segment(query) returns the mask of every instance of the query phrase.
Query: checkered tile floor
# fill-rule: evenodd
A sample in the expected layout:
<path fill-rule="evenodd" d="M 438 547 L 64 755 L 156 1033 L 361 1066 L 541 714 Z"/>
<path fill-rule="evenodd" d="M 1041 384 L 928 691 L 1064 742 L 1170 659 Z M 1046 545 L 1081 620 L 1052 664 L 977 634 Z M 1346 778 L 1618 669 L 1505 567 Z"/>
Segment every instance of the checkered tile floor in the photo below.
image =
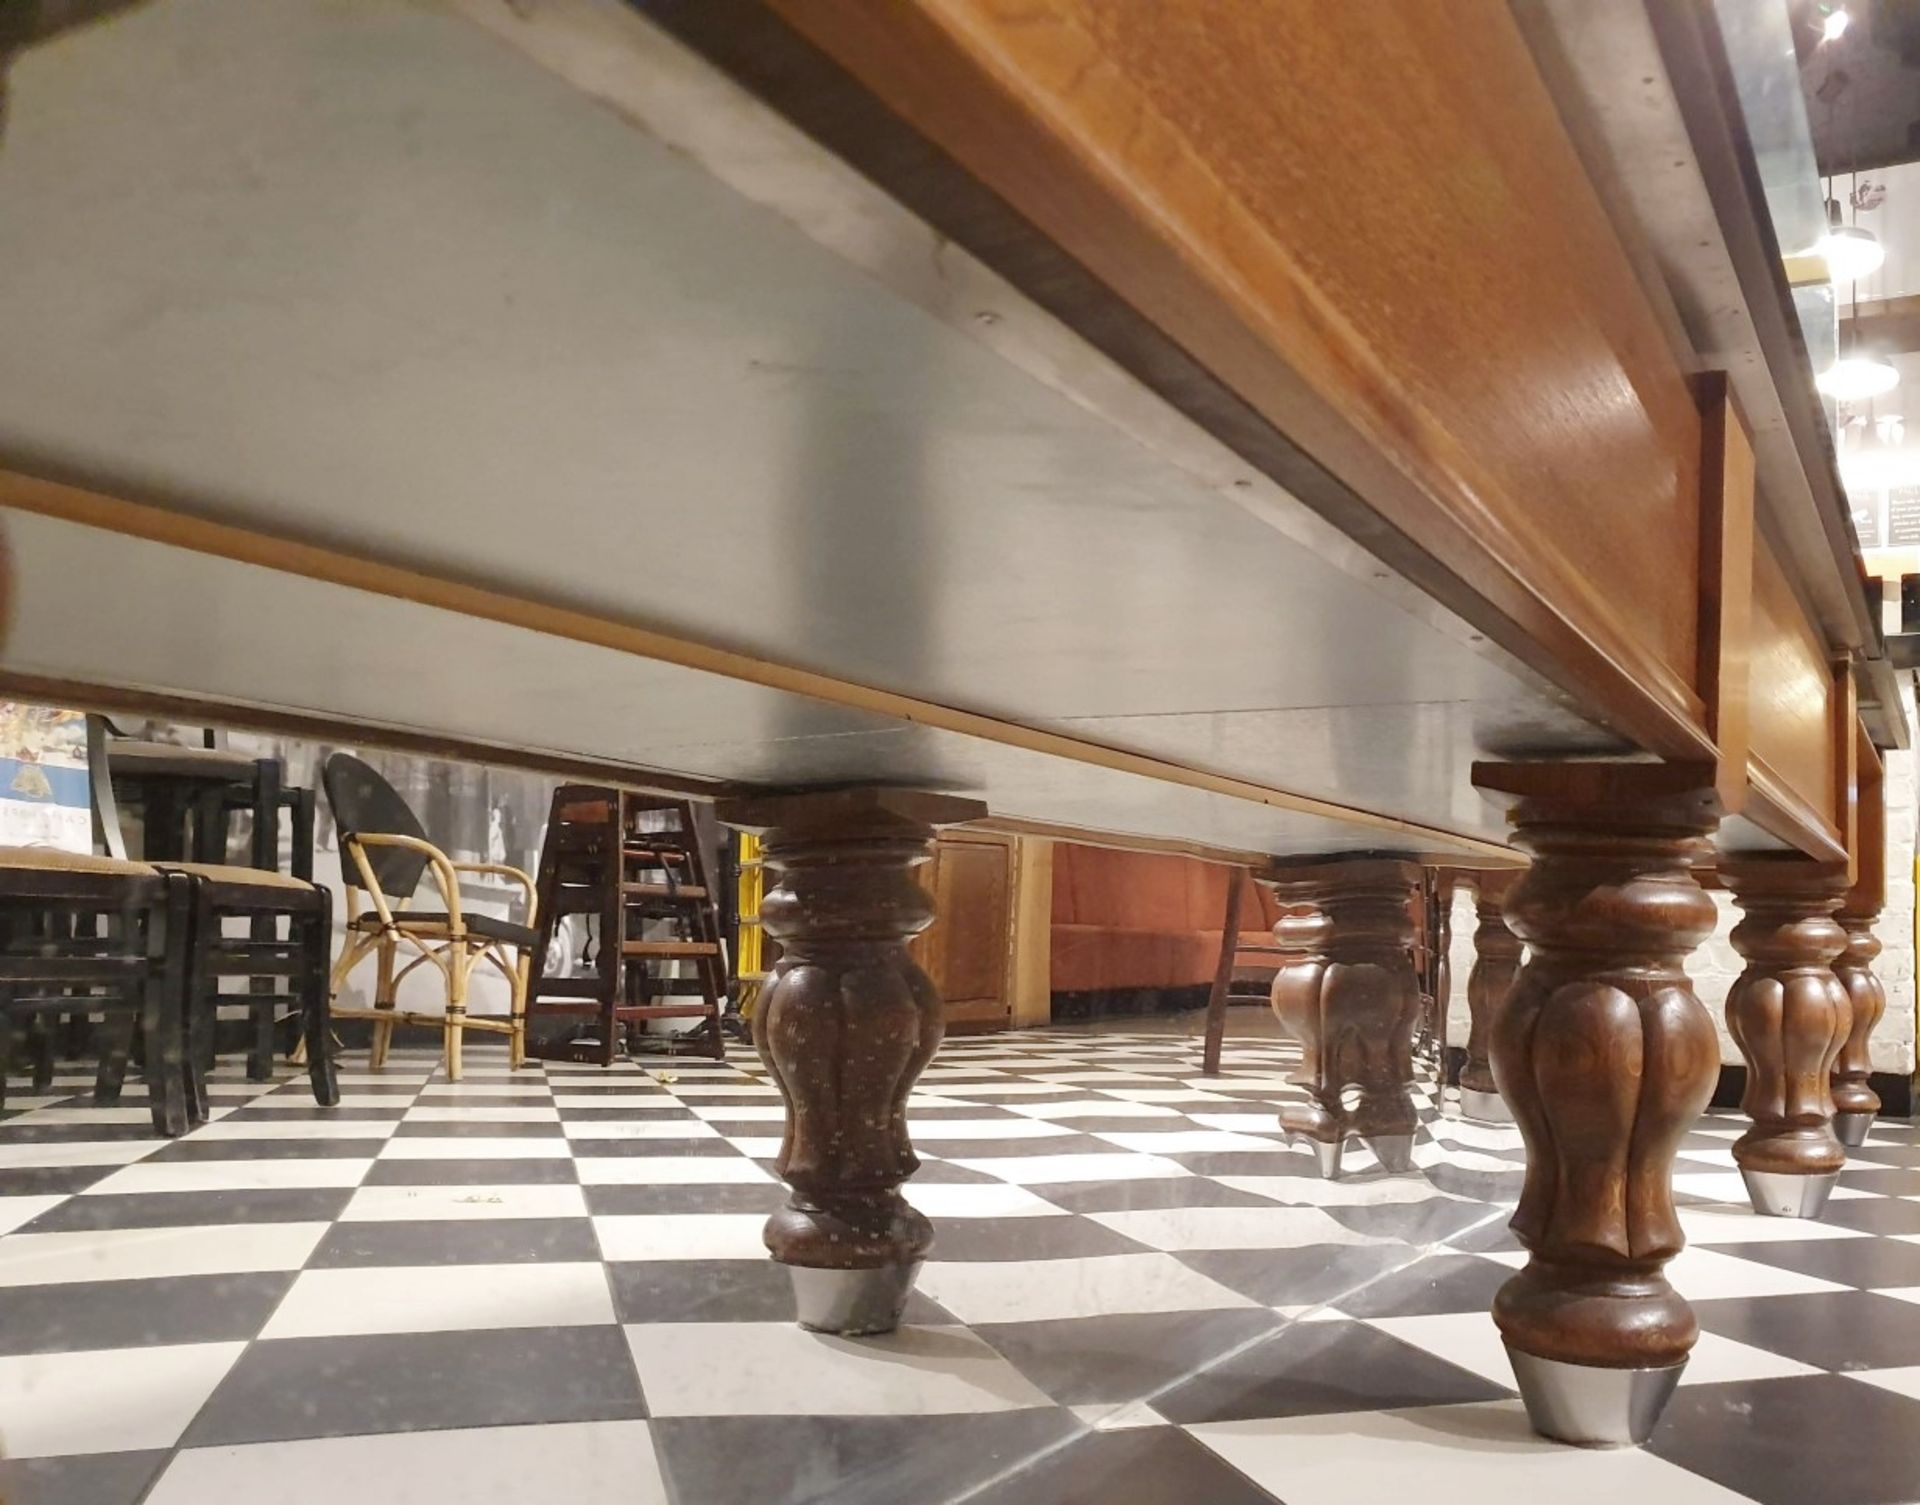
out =
<path fill-rule="evenodd" d="M 1059 1031 L 949 1041 L 910 1106 L 924 1166 L 909 1193 L 940 1227 L 907 1327 L 890 1338 L 847 1341 L 801 1332 L 758 1232 L 781 1193 L 770 1172 L 781 1108 L 756 1061 L 506 1072 L 477 1050 L 466 1082 L 448 1085 L 427 1056 L 403 1056 L 377 1077 L 344 1060 L 342 1107 L 319 1111 L 298 1079 L 251 1087 L 231 1065 L 215 1083 L 216 1120 L 171 1145 L 146 1137 L 144 1106 L 16 1097 L 0 1134 L 0 1498 L 12 1505 L 415 1505 L 549 1500 L 570 1505 L 886 1505 L 967 1500 L 989 1505 L 1357 1505 L 1361 1502 L 1810 1502 L 1920 1502 L 1920 1146 L 1907 1128 L 1877 1129 L 1818 1224 L 1751 1216 L 1727 1154 L 1738 1121 L 1711 1117 L 1688 1139 L 1677 1178 L 1692 1246 L 1672 1270 L 1706 1329 L 1682 1388 L 1648 1450 L 1593 1454 L 1544 1444 L 1528 1434 L 1486 1304 L 1520 1257 L 1504 1226 L 1522 1158 L 1513 1132 L 1462 1124 L 1425 1095 L 1417 1175 L 1388 1178 L 1350 1154 L 1351 1179 L 1329 1185 L 1274 1130 L 1295 1050 L 1274 1039 L 1231 1043 L 1223 1077 L 1200 1077 L 1191 1039 Z"/>

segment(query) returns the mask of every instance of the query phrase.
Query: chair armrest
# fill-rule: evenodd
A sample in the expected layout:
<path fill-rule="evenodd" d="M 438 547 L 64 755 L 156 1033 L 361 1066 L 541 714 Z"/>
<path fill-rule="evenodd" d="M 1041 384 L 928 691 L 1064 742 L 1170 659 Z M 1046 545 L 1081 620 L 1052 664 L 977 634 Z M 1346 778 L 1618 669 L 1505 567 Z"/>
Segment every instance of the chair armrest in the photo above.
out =
<path fill-rule="evenodd" d="M 535 881 L 531 875 L 524 870 L 508 864 L 480 862 L 456 862 L 450 864 L 457 873 L 490 874 L 507 877 L 517 881 L 526 893 L 526 925 L 531 929 L 537 922 L 537 901 Z"/>
<path fill-rule="evenodd" d="M 393 833 L 369 833 L 354 833 L 347 838 L 367 889 L 383 922 L 391 924 L 393 918 L 365 855 L 364 848 L 372 846 L 394 847 L 418 852 L 426 856 L 444 901 L 449 918 L 449 930 L 456 936 L 464 931 L 457 876 L 453 862 L 443 851 L 424 839 Z"/>

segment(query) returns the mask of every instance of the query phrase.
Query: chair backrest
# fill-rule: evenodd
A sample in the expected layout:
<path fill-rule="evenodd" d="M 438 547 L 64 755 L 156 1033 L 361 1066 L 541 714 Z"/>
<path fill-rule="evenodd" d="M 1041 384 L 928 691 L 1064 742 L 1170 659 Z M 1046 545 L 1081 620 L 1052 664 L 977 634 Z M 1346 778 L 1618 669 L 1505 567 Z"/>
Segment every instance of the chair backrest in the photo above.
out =
<path fill-rule="evenodd" d="M 345 852 L 346 839 L 364 833 L 389 834 L 426 839 L 426 831 L 403 798 L 381 775 L 361 759 L 344 752 L 335 752 L 327 759 L 322 772 L 323 787 L 342 840 L 344 883 L 351 888 L 366 888 L 358 866 Z M 418 885 L 428 861 L 425 854 L 403 848 L 369 846 L 364 850 L 380 891 L 392 899 L 409 899 Z"/>

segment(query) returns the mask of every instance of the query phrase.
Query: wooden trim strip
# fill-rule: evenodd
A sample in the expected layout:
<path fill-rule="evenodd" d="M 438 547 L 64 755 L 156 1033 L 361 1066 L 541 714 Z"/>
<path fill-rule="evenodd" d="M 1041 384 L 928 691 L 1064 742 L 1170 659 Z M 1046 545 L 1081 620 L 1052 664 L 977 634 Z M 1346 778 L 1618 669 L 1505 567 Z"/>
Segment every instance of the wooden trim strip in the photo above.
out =
<path fill-rule="evenodd" d="M 1507 849 L 1476 838 L 957 709 L 674 637 L 655 630 L 322 547 L 0 469 L 0 506 L 52 518 L 654 660 L 1016 748 L 1383 832 L 1420 847 L 1435 842 L 1503 860 Z"/>
<path fill-rule="evenodd" d="M 1791 789 L 1759 754 L 1750 752 L 1747 767 L 1748 792 L 1743 814 L 1761 829 L 1818 861 L 1845 862 L 1847 858 L 1846 844 L 1839 827 Z"/>

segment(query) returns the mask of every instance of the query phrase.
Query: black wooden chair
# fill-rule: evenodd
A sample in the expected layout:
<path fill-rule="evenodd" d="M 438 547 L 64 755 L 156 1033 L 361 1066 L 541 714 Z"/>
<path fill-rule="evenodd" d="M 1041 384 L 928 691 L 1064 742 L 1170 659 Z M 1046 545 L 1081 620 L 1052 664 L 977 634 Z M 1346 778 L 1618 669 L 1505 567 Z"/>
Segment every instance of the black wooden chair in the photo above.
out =
<path fill-rule="evenodd" d="M 338 829 L 348 909 L 345 943 L 330 980 L 334 994 L 359 962 L 373 956 L 378 967 L 372 1008 L 332 1008 L 333 1018 L 372 1021 L 371 1067 L 383 1068 L 395 1026 L 404 1025 L 442 1029 L 448 1079 L 461 1079 L 463 1034 L 470 1029 L 509 1035 L 509 1067 L 518 1068 L 525 1058 L 525 1017 L 529 963 L 537 941 L 534 879 L 523 870 L 504 864 L 456 862 L 431 842 L 407 803 L 372 767 L 348 753 L 335 753 L 327 760 L 321 780 Z M 524 924 L 464 910 L 461 900 L 461 874 L 488 874 L 511 878 L 523 887 L 527 898 Z M 484 959 L 505 975 L 512 993 L 508 1020 L 467 1015 L 470 974 Z M 421 964 L 429 964 L 441 974 L 446 998 L 444 1015 L 401 1011 L 394 1004 L 398 984 Z M 443 908 L 431 911 L 411 909 L 413 894 L 430 871 Z M 402 965 L 398 964 L 403 947 L 414 954 Z"/>
<path fill-rule="evenodd" d="M 142 1030 L 144 1070 L 155 1131 L 171 1137 L 185 1132 L 203 1092 L 192 1080 L 186 1056 L 182 1007 L 189 895 L 187 880 L 142 863 L 44 849 L 0 848 L 0 1106 L 15 1024 L 78 1012 L 105 1014 L 94 1100 L 105 1105 L 119 1099 L 136 1023 Z"/>
<path fill-rule="evenodd" d="M 321 1106 L 335 1106 L 339 1099 L 333 1062 L 328 969 L 331 933 L 331 901 L 326 889 L 284 874 L 239 866 L 185 863 L 165 865 L 165 871 L 180 875 L 190 886 L 190 924 L 185 985 L 188 1049 L 197 1108 L 205 1114 L 203 1074 L 213 1064 L 218 1008 L 223 1004 L 247 1006 L 251 1026 L 247 1076 L 255 1081 L 271 1080 L 281 1006 L 290 1004 L 300 1021 L 301 1043 L 315 1099 Z M 284 991 L 222 992 L 224 978 L 285 982 Z M 230 934 L 228 922 L 245 925 L 245 934 Z"/>

